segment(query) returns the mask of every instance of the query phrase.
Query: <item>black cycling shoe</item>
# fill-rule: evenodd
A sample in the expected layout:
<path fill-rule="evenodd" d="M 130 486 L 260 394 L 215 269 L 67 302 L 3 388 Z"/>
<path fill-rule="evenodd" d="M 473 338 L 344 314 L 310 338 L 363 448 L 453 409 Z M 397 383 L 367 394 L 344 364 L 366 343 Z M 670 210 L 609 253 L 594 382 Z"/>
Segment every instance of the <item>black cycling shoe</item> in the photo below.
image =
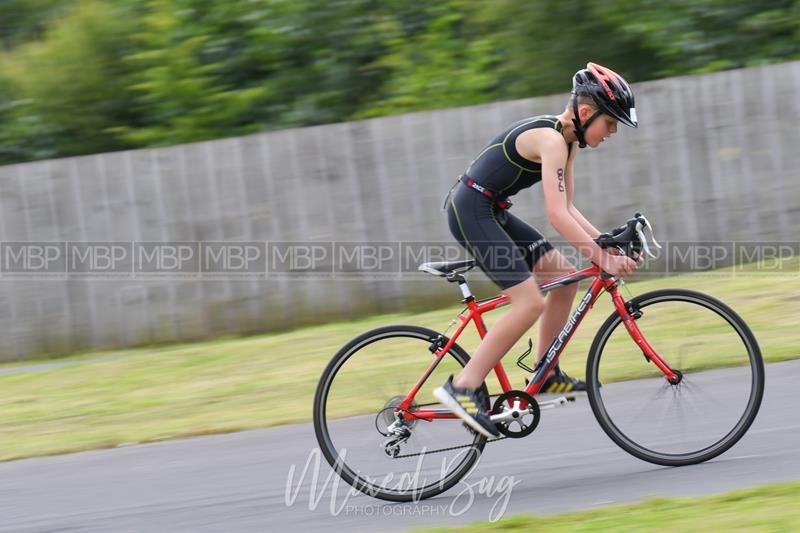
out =
<path fill-rule="evenodd" d="M 570 377 L 558 367 L 557 365 L 551 374 L 544 383 L 538 393 L 555 393 L 578 392 L 584 392 L 587 390 L 585 382 L 578 379 Z"/>
<path fill-rule="evenodd" d="M 434 396 L 467 424 L 469 428 L 488 438 L 499 436 L 499 432 L 484 409 L 476 391 L 471 389 L 454 387 L 452 383 L 453 378 L 452 374 L 442 387 L 436 388 L 433 392 Z"/>

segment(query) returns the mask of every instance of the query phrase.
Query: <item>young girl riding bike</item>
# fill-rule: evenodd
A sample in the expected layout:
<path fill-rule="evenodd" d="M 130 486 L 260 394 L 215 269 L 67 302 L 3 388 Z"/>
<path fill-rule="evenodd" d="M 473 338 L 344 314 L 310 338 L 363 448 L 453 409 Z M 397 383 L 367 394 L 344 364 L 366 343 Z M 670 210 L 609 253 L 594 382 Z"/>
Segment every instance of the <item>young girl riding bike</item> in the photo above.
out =
<path fill-rule="evenodd" d="M 578 150 L 574 146 L 595 148 L 615 133 L 619 122 L 637 128 L 633 91 L 625 80 L 610 69 L 591 62 L 574 75 L 571 98 L 562 114 L 531 117 L 515 123 L 495 137 L 470 165 L 448 198 L 447 208 L 450 230 L 459 243 L 471 254 L 484 272 L 509 297 L 510 309 L 490 329 L 463 370 L 433 392 L 436 397 L 477 432 L 487 437 L 499 435 L 475 392 L 489 373 L 506 353 L 537 320 L 541 318 L 536 353 L 540 358 L 567 320 L 578 286 L 573 284 L 552 290 L 545 300 L 533 276 L 544 279 L 571 272 L 575 269 L 537 230 L 510 213 L 507 198 L 541 181 L 548 219 L 553 228 L 585 257 L 613 276 L 624 277 L 636 269 L 636 262 L 626 256 L 614 255 L 600 248 L 593 240 L 601 233 L 573 205 L 574 188 L 573 167 Z M 585 383 L 568 376 L 557 366 L 541 390 L 545 392 L 585 390 Z"/>

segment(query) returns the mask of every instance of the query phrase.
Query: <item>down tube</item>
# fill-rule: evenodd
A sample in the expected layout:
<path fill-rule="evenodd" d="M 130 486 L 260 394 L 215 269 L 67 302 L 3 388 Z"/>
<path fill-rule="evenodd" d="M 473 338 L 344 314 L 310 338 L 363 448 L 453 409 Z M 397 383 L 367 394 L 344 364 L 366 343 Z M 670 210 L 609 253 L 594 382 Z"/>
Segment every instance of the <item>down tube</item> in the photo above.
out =
<path fill-rule="evenodd" d="M 531 381 L 524 390 L 533 396 L 539 391 L 546 378 L 557 363 L 560 355 L 585 315 L 594 303 L 607 282 L 603 280 L 596 278 L 558 335 L 549 346 L 542 360 L 537 364 L 535 372 Z"/>

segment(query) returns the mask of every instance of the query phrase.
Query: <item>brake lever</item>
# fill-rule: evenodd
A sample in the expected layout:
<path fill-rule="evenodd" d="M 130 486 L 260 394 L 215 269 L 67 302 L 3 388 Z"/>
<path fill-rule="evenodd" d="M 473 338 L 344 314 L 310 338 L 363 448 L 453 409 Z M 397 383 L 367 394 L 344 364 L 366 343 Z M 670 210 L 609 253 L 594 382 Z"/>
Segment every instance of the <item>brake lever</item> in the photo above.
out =
<path fill-rule="evenodd" d="M 642 222 L 637 222 L 635 227 L 635 231 L 638 239 L 642 247 L 643 252 L 649 257 L 653 257 L 653 255 L 650 251 L 647 242 L 646 238 L 642 230 Z"/>
<path fill-rule="evenodd" d="M 654 235 L 654 231 L 652 226 L 644 215 L 640 215 L 641 219 L 643 220 L 645 225 L 645 229 L 650 229 L 651 239 L 653 243 L 656 248 L 661 249 L 662 247 L 656 240 Z"/>
<path fill-rule="evenodd" d="M 648 244 L 647 239 L 642 228 L 642 222 L 637 222 L 636 228 L 636 232 L 639 239 L 642 245 L 643 251 L 651 258 L 656 258 L 656 255 L 651 252 Z M 661 248 L 661 247 L 653 237 L 653 241 L 657 248 Z"/>

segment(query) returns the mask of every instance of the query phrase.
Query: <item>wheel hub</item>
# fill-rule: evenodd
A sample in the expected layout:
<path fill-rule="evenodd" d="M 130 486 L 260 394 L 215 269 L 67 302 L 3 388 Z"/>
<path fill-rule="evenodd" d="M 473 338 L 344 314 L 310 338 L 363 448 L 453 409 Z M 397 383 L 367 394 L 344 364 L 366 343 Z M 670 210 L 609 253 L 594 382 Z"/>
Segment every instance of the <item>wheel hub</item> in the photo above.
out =
<path fill-rule="evenodd" d="M 676 386 L 680 384 L 683 379 L 683 375 L 681 371 L 677 370 L 673 370 L 673 371 L 676 376 L 674 379 L 668 379 L 668 381 L 671 385 Z"/>
<path fill-rule="evenodd" d="M 389 399 L 381 410 L 378 416 L 380 420 L 384 423 L 385 427 L 391 426 L 397 419 L 396 415 L 397 411 L 396 410 L 406 397 L 404 396 L 396 396 L 390 399 Z M 417 423 L 416 419 L 402 421 L 404 425 L 411 429 Z M 414 410 L 417 406 L 416 402 L 412 401 L 409 410 Z"/>
<path fill-rule="evenodd" d="M 376 429 L 382 436 L 389 437 L 387 440 L 383 441 L 381 445 L 386 455 L 395 459 L 400 453 L 401 449 L 401 445 L 405 443 L 411 435 L 411 430 L 418 420 L 404 420 L 402 413 L 404 413 L 396 408 L 405 400 L 405 396 L 396 396 L 388 400 L 377 416 L 375 423 Z M 417 407 L 416 403 L 412 401 L 411 408 Z M 383 423 L 385 430 L 381 429 L 381 423 Z"/>

